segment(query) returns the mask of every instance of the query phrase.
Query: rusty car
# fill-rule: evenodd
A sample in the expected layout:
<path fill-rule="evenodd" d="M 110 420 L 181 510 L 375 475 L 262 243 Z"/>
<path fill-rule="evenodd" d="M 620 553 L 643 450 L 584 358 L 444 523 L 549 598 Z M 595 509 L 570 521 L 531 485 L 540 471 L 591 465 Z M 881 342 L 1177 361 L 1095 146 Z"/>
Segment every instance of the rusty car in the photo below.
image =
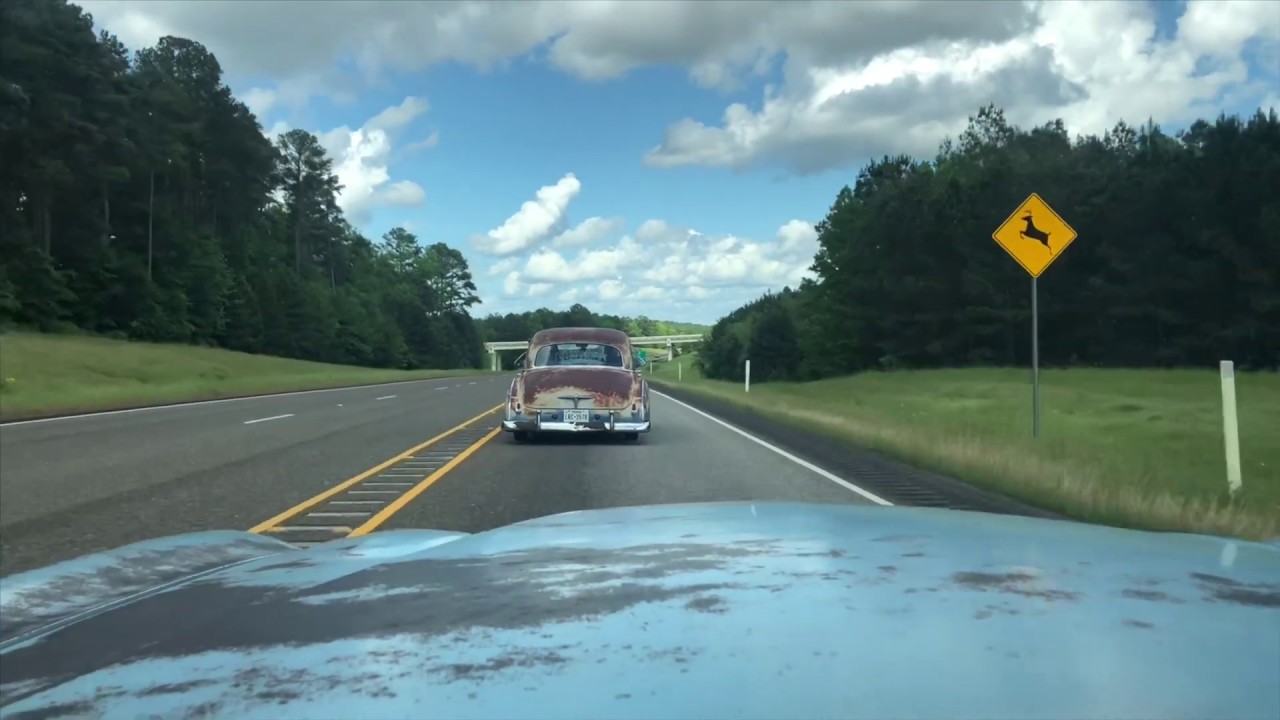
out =
<path fill-rule="evenodd" d="M 533 335 L 518 372 L 509 389 L 502 426 L 519 443 L 541 433 L 582 432 L 615 433 L 630 441 L 637 441 L 641 433 L 650 432 L 649 388 L 640 370 L 644 363 L 633 350 L 629 336 L 623 331 L 609 328 L 563 327 L 543 330 Z"/>

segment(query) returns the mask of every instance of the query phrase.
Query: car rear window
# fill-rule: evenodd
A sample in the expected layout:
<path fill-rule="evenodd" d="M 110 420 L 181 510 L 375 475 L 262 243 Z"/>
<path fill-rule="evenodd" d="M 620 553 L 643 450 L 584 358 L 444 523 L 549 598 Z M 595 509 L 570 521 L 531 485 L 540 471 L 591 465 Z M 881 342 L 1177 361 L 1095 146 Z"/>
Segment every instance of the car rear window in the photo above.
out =
<path fill-rule="evenodd" d="M 619 348 L 613 346 L 591 343 L 557 343 L 540 347 L 535 353 L 533 367 L 564 366 L 591 366 L 624 367 L 623 354 Z"/>

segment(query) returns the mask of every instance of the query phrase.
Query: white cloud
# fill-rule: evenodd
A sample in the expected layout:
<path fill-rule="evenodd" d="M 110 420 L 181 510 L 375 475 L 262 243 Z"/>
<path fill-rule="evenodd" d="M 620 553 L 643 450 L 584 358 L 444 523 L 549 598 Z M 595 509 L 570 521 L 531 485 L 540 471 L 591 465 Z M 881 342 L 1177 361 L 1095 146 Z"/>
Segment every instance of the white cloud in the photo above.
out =
<path fill-rule="evenodd" d="M 712 237 L 659 221 L 648 221 L 640 227 L 649 231 L 645 243 L 632 236 L 624 236 L 615 246 L 582 250 L 569 257 L 552 248 L 542 248 L 529 257 L 519 275 L 528 280 L 562 285 L 587 281 L 600 281 L 600 297 L 610 299 L 604 287 L 615 287 L 629 279 L 637 284 L 658 289 L 680 287 L 696 288 L 688 296 L 694 298 L 714 287 L 748 288 L 761 290 L 799 284 L 809 271 L 816 245 L 816 234 L 811 223 L 794 219 L 778 229 L 772 241 L 750 241 L 731 236 Z"/>
<path fill-rule="evenodd" d="M 406 146 L 406 152 L 412 152 L 424 149 L 433 149 L 438 145 L 439 139 L 439 131 L 433 131 L 429 136 L 422 140 L 413 142 Z"/>
<path fill-rule="evenodd" d="M 521 274 L 517 271 L 511 271 L 506 276 L 503 283 L 503 290 L 506 295 L 510 296 L 519 294 L 525 285 L 521 282 Z"/>
<path fill-rule="evenodd" d="M 276 90 L 258 87 L 253 87 L 238 97 L 260 121 L 274 106 L 278 99 Z"/>
<path fill-rule="evenodd" d="M 697 231 L 687 228 L 672 226 L 661 220 L 651 219 L 644 222 L 637 230 L 635 235 L 638 240 L 648 243 L 671 242 L 678 242 L 686 238 L 698 235 Z"/>
<path fill-rule="evenodd" d="M 388 107 L 367 122 L 364 127 L 369 130 L 379 130 L 392 131 L 402 129 L 411 123 L 414 119 L 427 111 L 429 107 L 427 102 L 424 98 L 409 96 L 404 99 L 400 105 Z"/>
<path fill-rule="evenodd" d="M 557 297 L 558 301 L 565 305 L 571 305 L 584 299 L 591 294 L 588 289 L 582 288 L 570 288 L 560 293 Z"/>
<path fill-rule="evenodd" d="M 632 270 L 642 265 L 647 260 L 647 253 L 636 240 L 628 236 L 621 239 L 616 246 L 609 248 L 579 251 L 572 262 L 554 249 L 542 249 L 530 256 L 523 270 L 525 276 L 540 281 L 559 283 L 615 277 L 625 270 Z"/>
<path fill-rule="evenodd" d="M 562 227 L 569 204 L 581 191 L 581 182 L 571 173 L 567 173 L 554 185 L 543 186 L 537 192 L 534 200 L 527 201 L 500 226 L 491 230 L 487 234 L 472 236 L 472 244 L 483 253 L 498 255 L 512 254 L 527 249 L 548 238 Z"/>
<path fill-rule="evenodd" d="M 651 301 L 664 299 L 668 297 L 668 292 L 665 288 L 650 285 L 639 288 L 634 294 L 633 297 L 638 300 L 646 300 Z"/>
<path fill-rule="evenodd" d="M 488 305 L 493 308 L 520 299 L 551 296 L 560 308 L 583 302 L 596 312 L 709 321 L 767 290 L 779 291 L 785 286 L 797 287 L 810 271 L 817 235 L 811 222 L 795 219 L 781 225 L 765 239 L 757 240 L 727 235 L 709 235 L 659 220 L 642 223 L 647 241 L 628 234 L 607 247 L 578 248 L 574 253 L 544 245 L 525 258 L 513 255 L 492 264 L 486 272 L 491 277 L 505 276 L 501 286 L 501 299 Z"/>
<path fill-rule="evenodd" d="M 392 182 L 389 167 L 393 154 L 394 138 L 428 107 L 425 100 L 410 96 L 398 105 L 384 109 L 355 130 L 344 125 L 318 135 L 318 139 L 333 162 L 334 171 L 343 187 L 338 196 L 338 204 L 356 225 L 367 221 L 373 208 L 385 206 L 417 206 L 425 202 L 425 192 L 421 186 L 409 180 Z"/>
<path fill-rule="evenodd" d="M 488 276 L 496 276 L 508 273 L 516 269 L 519 264 L 519 259 L 515 257 L 507 257 L 491 265 L 487 272 Z"/>
<path fill-rule="evenodd" d="M 425 203 L 425 191 L 414 182 L 405 180 L 395 182 L 388 186 L 381 196 L 385 204 L 391 206 L 417 206 Z"/>
<path fill-rule="evenodd" d="M 1273 59 L 1280 41 L 1280 14 L 1269 0 L 1190 0 L 1172 38 L 1156 34 L 1156 3 L 1097 1 L 1073 2 L 988 2 L 919 0 L 844 2 L 761 1 L 748 3 L 545 0 L 514 3 L 324 1 L 259 0 L 249 14 L 238 4 L 176 0 L 129 2 L 83 1 L 96 20 L 136 50 L 167 34 L 198 38 L 217 55 L 230 74 L 273 80 L 277 86 L 247 89 L 256 108 L 298 104 L 315 92 L 347 98 L 387 71 L 413 71 L 448 60 L 485 68 L 529 56 L 580 78 L 601 82 L 646 65 L 683 66 L 692 82 L 707 88 L 734 88 L 747 78 L 763 77 L 770 83 L 753 104 L 729 104 L 718 122 L 676 118 L 645 160 L 656 166 L 706 165 L 742 169 L 764 165 L 802 173 L 866 162 L 867 157 L 898 152 L 932 155 L 940 136 L 959 132 L 974 109 L 991 101 L 1005 108 L 1010 119 L 1025 126 L 1061 116 L 1073 132 L 1100 132 L 1121 119 L 1174 123 L 1215 112 L 1224 92 L 1246 104 L 1266 99 L 1275 89 L 1247 76 L 1245 49 L 1262 41 L 1273 48 L 1260 56 Z"/>
<path fill-rule="evenodd" d="M 626 285 L 618 280 L 609 279 L 600 282 L 597 289 L 599 297 L 606 302 L 614 301 L 622 297 L 626 289 Z"/>
<path fill-rule="evenodd" d="M 573 227 L 561 233 L 552 240 L 552 245 L 558 247 L 574 247 L 588 245 L 621 231 L 625 227 L 625 223 L 619 218 L 590 217 Z"/>
<path fill-rule="evenodd" d="M 792 220 L 778 229 L 777 238 L 780 244 L 779 250 L 783 255 L 813 257 L 818 248 L 817 240 L 818 234 L 813 223 L 800 220 Z"/>
<path fill-rule="evenodd" d="M 1002 107 L 1015 124 L 1038 124 L 1060 116 L 1073 132 L 1101 132 L 1120 120 L 1178 122 L 1216 112 L 1215 102 L 1222 92 L 1247 80 L 1247 70 L 1242 55 L 1246 41 L 1256 38 L 1280 44 L 1280 14 L 1272 2 L 1191 0 L 1173 39 L 1157 39 L 1154 6 L 1135 2 L 1095 2 L 993 3 L 970 7 L 975 17 L 993 20 L 992 12 L 1002 13 L 1025 32 L 1000 32 L 985 37 L 962 33 L 945 40 L 920 32 L 863 58 L 824 57 L 805 48 L 787 56 L 784 87 L 768 87 L 757 111 L 740 102 L 727 107 L 718 126 L 685 119 L 671 125 L 661 143 L 646 156 L 647 163 L 661 167 L 704 165 L 742 169 L 763 163 L 805 173 L 863 162 L 870 156 L 903 152 L 929 157 L 943 135 L 961 132 L 968 114 L 990 101 Z M 960 3 L 928 3 L 902 12 L 949 12 Z M 848 3 L 873 15 L 881 12 L 869 3 Z M 1251 94 L 1260 98 L 1264 91 L 1258 86 Z"/>

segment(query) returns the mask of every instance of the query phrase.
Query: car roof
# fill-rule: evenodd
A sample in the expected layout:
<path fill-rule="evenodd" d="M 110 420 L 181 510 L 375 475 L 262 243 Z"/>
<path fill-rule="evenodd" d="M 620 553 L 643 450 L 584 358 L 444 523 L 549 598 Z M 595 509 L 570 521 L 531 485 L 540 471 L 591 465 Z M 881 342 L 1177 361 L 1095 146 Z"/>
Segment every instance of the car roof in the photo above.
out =
<path fill-rule="evenodd" d="M 611 328 L 585 327 L 564 327 L 545 329 L 535 333 L 530 341 L 530 346 L 537 346 L 554 343 L 567 342 L 577 342 L 618 345 L 629 345 L 629 336 L 623 331 Z"/>

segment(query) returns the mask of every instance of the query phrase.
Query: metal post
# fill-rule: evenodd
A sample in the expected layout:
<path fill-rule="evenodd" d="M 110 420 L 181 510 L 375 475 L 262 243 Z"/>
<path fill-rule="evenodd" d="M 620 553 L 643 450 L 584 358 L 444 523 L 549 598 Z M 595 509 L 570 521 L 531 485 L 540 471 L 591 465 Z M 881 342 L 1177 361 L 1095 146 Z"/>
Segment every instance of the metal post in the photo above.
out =
<path fill-rule="evenodd" d="M 1224 433 L 1226 458 L 1227 477 L 1230 494 L 1234 496 L 1240 489 L 1242 483 L 1240 457 L 1235 385 L 1234 378 L 1234 366 L 1232 361 L 1225 360 L 1220 362 L 1220 371 L 1222 388 Z"/>
<path fill-rule="evenodd" d="M 1038 321 L 1037 278 L 1032 277 L 1032 365 L 1033 395 L 1033 437 L 1038 438 L 1040 433 L 1039 359 L 1038 336 Z"/>

